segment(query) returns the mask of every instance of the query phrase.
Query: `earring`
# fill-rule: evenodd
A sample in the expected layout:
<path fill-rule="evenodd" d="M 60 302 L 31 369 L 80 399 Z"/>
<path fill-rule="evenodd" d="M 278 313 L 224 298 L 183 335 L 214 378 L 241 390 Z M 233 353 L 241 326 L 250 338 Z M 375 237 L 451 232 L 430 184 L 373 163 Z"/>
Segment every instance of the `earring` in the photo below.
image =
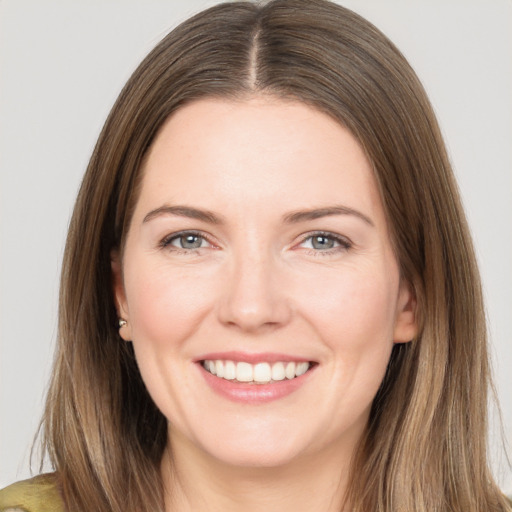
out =
<path fill-rule="evenodd" d="M 119 322 L 119 328 L 121 328 L 125 326 L 128 322 L 125 320 L 121 318 L 120 317 L 118 324 Z"/>

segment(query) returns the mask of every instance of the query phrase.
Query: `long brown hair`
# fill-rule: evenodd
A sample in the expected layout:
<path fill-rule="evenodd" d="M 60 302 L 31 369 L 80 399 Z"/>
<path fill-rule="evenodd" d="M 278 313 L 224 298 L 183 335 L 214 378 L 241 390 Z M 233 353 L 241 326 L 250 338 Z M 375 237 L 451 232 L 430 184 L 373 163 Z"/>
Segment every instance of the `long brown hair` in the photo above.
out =
<path fill-rule="evenodd" d="M 403 278 L 412 283 L 418 303 L 420 334 L 413 342 L 395 346 L 385 379 L 373 403 L 369 424 L 353 464 L 348 494 L 353 511 L 458 511 L 509 510 L 489 471 L 486 453 L 486 416 L 489 375 L 485 322 L 479 277 L 467 225 L 440 131 L 423 88 L 403 56 L 381 32 L 353 12 L 325 0 L 276 0 L 260 5 L 248 2 L 225 3 L 204 11 L 177 27 L 147 56 L 124 87 L 105 124 L 90 161 L 71 220 L 63 264 L 57 354 L 43 422 L 43 442 L 57 473 L 69 511 L 159 511 L 164 507 L 159 465 L 167 439 L 167 421 L 151 400 L 142 381 L 130 345 L 119 339 L 113 295 L 110 256 L 112 249 L 122 249 L 141 180 L 141 161 L 165 120 L 181 106 L 202 97 L 241 98 L 258 93 L 302 101 L 332 116 L 355 135 L 373 165 Z"/>

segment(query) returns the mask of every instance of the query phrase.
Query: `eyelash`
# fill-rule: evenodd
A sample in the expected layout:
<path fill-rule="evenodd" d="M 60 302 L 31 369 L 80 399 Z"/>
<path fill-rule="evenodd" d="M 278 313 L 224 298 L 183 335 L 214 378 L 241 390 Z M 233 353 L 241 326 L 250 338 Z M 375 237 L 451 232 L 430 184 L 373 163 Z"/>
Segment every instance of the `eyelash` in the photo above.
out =
<path fill-rule="evenodd" d="M 323 250 L 311 249 L 307 251 L 307 255 L 318 256 L 331 256 L 337 253 L 347 251 L 352 248 L 353 244 L 347 238 L 328 232 L 319 231 L 310 233 L 301 240 L 299 245 L 307 241 L 316 237 L 324 237 L 332 240 L 339 245 L 330 249 Z M 178 248 L 171 245 L 173 241 L 186 236 L 196 236 L 213 245 L 213 242 L 202 232 L 191 230 L 171 234 L 163 239 L 159 244 L 160 248 L 168 250 L 179 255 L 196 255 L 202 247 L 191 249 Z"/>

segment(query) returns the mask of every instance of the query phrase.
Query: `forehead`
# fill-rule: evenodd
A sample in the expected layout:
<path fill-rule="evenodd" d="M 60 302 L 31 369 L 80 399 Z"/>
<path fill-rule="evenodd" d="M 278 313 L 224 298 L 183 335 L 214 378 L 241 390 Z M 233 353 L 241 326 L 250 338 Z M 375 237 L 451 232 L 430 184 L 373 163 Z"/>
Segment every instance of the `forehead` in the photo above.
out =
<path fill-rule="evenodd" d="M 365 210 L 369 215 L 380 216 L 382 208 L 371 166 L 360 145 L 349 131 L 329 116 L 303 103 L 264 97 L 257 97 L 241 101 L 205 99 L 194 102 L 180 109 L 169 118 L 161 129 L 145 159 L 141 192 L 138 208 L 159 207 L 158 203 L 185 202 L 199 203 L 206 208 L 240 209 L 271 210 L 318 206 L 318 203 L 339 203 Z"/>

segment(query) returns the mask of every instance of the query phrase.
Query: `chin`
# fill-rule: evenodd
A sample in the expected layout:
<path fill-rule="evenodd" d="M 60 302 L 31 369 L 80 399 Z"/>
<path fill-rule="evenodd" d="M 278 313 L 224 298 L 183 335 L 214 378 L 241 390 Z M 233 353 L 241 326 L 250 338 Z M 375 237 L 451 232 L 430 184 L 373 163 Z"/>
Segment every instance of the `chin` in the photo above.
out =
<path fill-rule="evenodd" d="M 266 447 L 264 450 L 260 450 L 258 445 L 257 449 L 248 447 L 242 450 L 234 449 L 226 447 L 224 451 L 217 450 L 209 455 L 217 459 L 220 463 L 230 466 L 245 468 L 251 468 L 255 469 L 262 468 L 276 468 L 286 466 L 296 461 L 299 457 L 299 452 Z"/>
<path fill-rule="evenodd" d="M 241 432 L 239 428 L 234 432 L 228 432 L 193 442 L 212 457 L 222 463 L 231 466 L 251 468 L 267 468 L 285 466 L 297 459 L 307 450 L 307 445 L 300 435 L 290 436 L 290 429 L 272 429 L 267 427 L 261 430 Z"/>

